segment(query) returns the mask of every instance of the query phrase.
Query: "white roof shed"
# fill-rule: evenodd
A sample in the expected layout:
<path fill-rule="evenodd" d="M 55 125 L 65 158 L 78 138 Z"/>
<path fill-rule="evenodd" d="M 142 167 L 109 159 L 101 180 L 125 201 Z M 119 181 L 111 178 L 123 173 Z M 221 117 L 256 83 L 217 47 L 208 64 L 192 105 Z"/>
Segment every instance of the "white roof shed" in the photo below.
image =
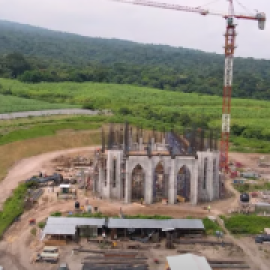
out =
<path fill-rule="evenodd" d="M 186 254 L 177 256 L 171 256 L 167 257 L 167 259 L 170 269 L 173 270 L 185 269 L 190 270 L 212 270 L 211 266 L 210 266 L 205 257 L 199 256 L 189 253 Z"/>

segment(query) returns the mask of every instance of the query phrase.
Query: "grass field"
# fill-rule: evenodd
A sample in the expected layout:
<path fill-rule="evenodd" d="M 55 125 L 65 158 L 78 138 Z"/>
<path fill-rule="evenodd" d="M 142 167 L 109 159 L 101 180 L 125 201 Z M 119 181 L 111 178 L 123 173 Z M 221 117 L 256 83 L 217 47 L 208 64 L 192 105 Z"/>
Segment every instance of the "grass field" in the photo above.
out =
<path fill-rule="evenodd" d="M 77 108 L 80 106 L 69 105 L 67 104 L 51 103 L 38 100 L 28 99 L 23 98 L 14 96 L 9 96 L 1 95 L 0 93 L 0 114 L 5 113 L 9 113 L 21 111 L 34 111 L 39 110 L 56 109 L 73 108 Z"/>
<path fill-rule="evenodd" d="M 69 130 L 65 132 L 60 132 L 54 135 L 13 142 L 4 145 L 0 145 L 0 182 L 6 176 L 8 169 L 21 159 L 29 157 L 43 153 L 48 152 L 59 150 L 68 149 L 78 147 L 82 147 L 94 145 L 97 145 L 101 143 L 100 136 L 100 131 L 96 129 L 85 130 L 73 131 Z"/>
<path fill-rule="evenodd" d="M 133 123 L 148 126 L 155 124 L 161 126 L 168 125 L 173 122 L 176 127 L 185 125 L 194 124 L 202 125 L 205 120 L 209 127 L 220 129 L 221 125 L 222 101 L 221 97 L 211 96 L 205 96 L 197 94 L 191 94 L 125 85 L 91 83 L 71 83 L 71 82 L 59 83 L 24 84 L 15 80 L 4 79 L 0 79 L 1 88 L 0 93 L 8 90 L 14 95 L 24 97 L 37 99 L 49 102 L 56 102 L 70 104 L 78 104 L 89 108 L 98 109 L 112 109 L 116 116 L 113 119 L 118 121 L 129 120 Z M 270 103 L 266 101 L 251 100 L 245 99 L 232 99 L 231 142 L 231 150 L 245 152 L 261 152 L 265 153 L 270 152 L 270 111 Z"/>

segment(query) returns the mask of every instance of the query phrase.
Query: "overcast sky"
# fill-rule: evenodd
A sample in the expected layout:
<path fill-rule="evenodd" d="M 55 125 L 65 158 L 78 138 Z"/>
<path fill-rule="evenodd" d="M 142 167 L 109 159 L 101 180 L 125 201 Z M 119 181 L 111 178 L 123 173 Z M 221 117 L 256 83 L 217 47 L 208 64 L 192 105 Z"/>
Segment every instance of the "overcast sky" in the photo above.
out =
<path fill-rule="evenodd" d="M 105 0 L 0 0 L 0 19 L 24 23 L 47 28 L 54 30 L 58 30 L 75 33 L 88 36 L 126 39 L 139 42 L 170 45 L 198 49 L 211 52 L 223 53 L 225 25 L 225 20 L 220 17 L 212 16 L 202 16 L 198 14 L 153 8 L 149 7 L 142 7 Z M 270 59 L 270 25 L 266 24 L 266 28 L 264 31 L 258 30 L 257 22 L 244 20 L 239 20 L 237 30 L 238 31 L 236 56 L 240 56 Z M 237 0 L 243 3 L 247 6 L 250 14 L 256 9 L 270 16 L 270 0 Z M 174 3 L 179 5 L 202 6 L 214 0 L 155 0 L 158 2 Z M 213 4 L 205 7 L 212 10 L 227 12 L 228 6 L 227 0 L 219 0 Z M 235 6 L 236 12 L 243 13 L 249 13 L 244 9 L 235 1 Z"/>

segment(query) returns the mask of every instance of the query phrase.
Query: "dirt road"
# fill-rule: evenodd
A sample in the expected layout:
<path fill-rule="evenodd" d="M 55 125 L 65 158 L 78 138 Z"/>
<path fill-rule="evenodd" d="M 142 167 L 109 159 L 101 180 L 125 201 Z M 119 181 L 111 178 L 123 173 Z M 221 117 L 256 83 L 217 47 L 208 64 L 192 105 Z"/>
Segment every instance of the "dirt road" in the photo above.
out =
<path fill-rule="evenodd" d="M 8 174 L 4 180 L 0 184 L 0 210 L 3 203 L 11 194 L 12 190 L 18 186 L 18 183 L 29 178 L 43 169 L 46 163 L 58 156 L 66 154 L 79 152 L 82 151 L 92 151 L 97 147 L 80 147 L 82 148 L 77 148 L 66 150 L 62 150 L 43 154 L 24 159 L 20 161 L 10 169 Z"/>

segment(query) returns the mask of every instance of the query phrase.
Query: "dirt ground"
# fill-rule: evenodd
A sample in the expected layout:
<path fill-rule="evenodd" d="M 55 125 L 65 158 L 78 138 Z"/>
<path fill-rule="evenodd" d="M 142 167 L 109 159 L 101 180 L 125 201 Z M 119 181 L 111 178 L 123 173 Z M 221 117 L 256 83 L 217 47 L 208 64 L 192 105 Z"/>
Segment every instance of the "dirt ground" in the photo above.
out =
<path fill-rule="evenodd" d="M 24 213 L 20 221 L 13 224 L 6 233 L 0 243 L 0 264 L 9 270 L 56 269 L 56 265 L 44 264 L 32 264 L 31 259 L 34 253 L 39 251 L 42 247 L 39 239 L 39 235 L 34 236 L 29 232 L 32 228 L 29 224 L 29 219 L 34 218 L 39 222 L 45 219 L 52 213 L 56 211 L 72 211 L 74 208 L 74 200 L 62 201 L 57 201 L 55 193 L 48 193 L 46 188 L 44 196 L 49 196 L 50 200 L 46 201 L 41 200 L 39 205 L 32 209 Z M 45 172 L 49 174 L 53 172 L 52 160 L 59 156 L 68 154 L 73 156 L 78 155 L 90 155 L 95 147 L 85 147 L 73 149 L 57 151 L 36 156 L 19 161 L 16 165 L 11 168 L 7 176 L 0 184 L 0 203 L 5 201 L 20 181 L 24 180 L 41 171 Z M 189 204 L 168 205 L 156 204 L 148 206 L 140 205 L 139 203 L 127 204 L 117 201 L 96 199 L 88 195 L 89 204 L 99 207 L 101 212 L 108 215 L 119 215 L 120 206 L 124 214 L 145 214 L 152 215 L 156 214 L 163 215 L 168 215 L 177 218 L 192 216 L 200 218 L 207 216 L 208 212 L 202 208 L 206 205 L 193 206 Z M 228 234 L 228 239 L 232 240 L 236 244 L 242 247 L 243 251 L 240 249 L 205 247 L 198 245 L 186 246 L 178 246 L 177 249 L 186 249 L 201 252 L 201 254 L 210 258 L 225 258 L 246 259 L 252 270 L 268 270 L 270 249 L 262 245 L 258 245 L 254 243 L 254 239 L 248 238 L 240 238 L 236 239 Z M 153 269 L 164 269 L 165 259 L 166 256 L 176 254 L 176 250 L 154 249 L 148 251 L 149 262 Z M 61 260 L 70 263 L 71 269 L 79 269 L 81 259 L 85 254 L 76 255 L 71 255 L 71 250 L 77 245 L 73 244 L 60 249 Z M 237 196 L 211 203 L 211 215 L 227 214 L 229 208 L 234 206 L 237 202 Z M 257 162 L 256 157 L 261 156 L 254 154 L 247 154 L 231 153 L 230 157 L 235 160 L 240 161 L 246 166 L 251 168 L 255 168 Z M 81 189 L 79 195 L 79 200 L 83 205 L 86 198 Z M 235 195 L 239 195 L 230 184 L 231 181 L 227 181 L 226 185 Z M 163 263 L 159 265 L 153 265 L 153 258 L 159 258 Z M 80 244 L 89 245 L 86 242 Z"/>

